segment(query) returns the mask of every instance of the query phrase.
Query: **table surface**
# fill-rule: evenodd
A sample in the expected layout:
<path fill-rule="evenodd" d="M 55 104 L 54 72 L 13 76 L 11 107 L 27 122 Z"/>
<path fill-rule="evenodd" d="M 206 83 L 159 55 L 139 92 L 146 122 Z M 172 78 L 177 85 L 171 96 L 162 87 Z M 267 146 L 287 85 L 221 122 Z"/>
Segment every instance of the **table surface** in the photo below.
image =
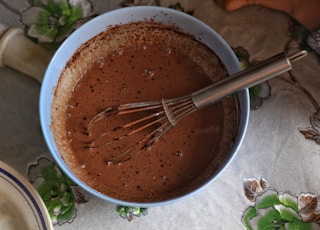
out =
<path fill-rule="evenodd" d="M 149 208 L 146 216 L 134 217 L 132 221 L 121 218 L 115 210 L 117 205 L 96 198 L 80 190 L 87 202 L 83 203 L 78 199 L 75 205 L 76 213 L 69 221 L 53 226 L 57 229 L 144 229 L 246 229 L 245 223 L 248 219 L 253 227 L 265 220 L 269 212 L 274 211 L 281 220 L 287 223 L 302 224 L 306 230 L 311 226 L 315 229 L 320 229 L 316 222 L 316 206 L 319 211 L 317 198 L 320 194 L 320 174 L 319 170 L 320 158 L 320 145 L 314 141 L 306 139 L 299 130 L 304 129 L 315 136 L 320 136 L 320 127 L 313 127 L 310 118 L 315 112 L 320 101 L 320 72 L 319 57 L 312 53 L 293 65 L 293 73 L 300 84 L 293 83 L 286 74 L 270 80 L 271 96 L 264 100 L 261 107 L 251 111 L 247 133 L 243 143 L 233 161 L 216 180 L 203 190 L 184 200 L 165 206 Z M 33 79 L 17 71 L 3 66 L 0 70 L 0 118 L 1 122 L 0 159 L 18 170 L 21 174 L 30 179 L 30 165 L 42 166 L 43 159 L 52 159 L 41 132 L 38 110 L 40 83 Z M 289 39 L 288 32 L 289 19 L 287 15 L 257 6 L 252 6 L 230 13 L 224 11 L 212 0 L 203 0 L 200 5 L 197 1 L 180 0 L 184 9 L 193 9 L 195 16 L 212 27 L 233 47 L 242 47 L 249 52 L 251 60 L 261 60 L 283 51 L 285 45 Z M 20 0 L 0 1 L 0 22 L 8 26 L 23 26 L 20 20 L 21 13 L 32 5 L 32 1 Z M 99 14 L 118 8 L 121 1 L 106 1 L 94 0 L 92 12 Z M 247 215 L 249 211 L 256 212 L 257 217 L 251 218 Z M 166 7 L 173 1 L 166 0 L 159 3 Z M 266 202 L 266 198 L 276 197 L 276 200 Z M 315 206 L 308 206 L 310 199 Z M 314 98 L 315 104 L 311 101 L 310 97 Z M 302 220 L 309 222 L 303 224 Z"/>

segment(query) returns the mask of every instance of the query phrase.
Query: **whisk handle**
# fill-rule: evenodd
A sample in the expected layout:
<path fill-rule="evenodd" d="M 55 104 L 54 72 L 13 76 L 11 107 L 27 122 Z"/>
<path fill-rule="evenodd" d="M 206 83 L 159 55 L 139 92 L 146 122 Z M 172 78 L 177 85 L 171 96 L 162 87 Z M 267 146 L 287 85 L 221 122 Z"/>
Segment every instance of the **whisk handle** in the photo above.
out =
<path fill-rule="evenodd" d="M 291 62 L 299 59 L 307 55 L 307 51 L 299 51 L 289 56 L 285 53 L 281 53 L 266 60 L 257 65 L 228 77 L 223 80 L 208 86 L 192 94 L 192 99 L 195 105 L 199 109 L 205 107 L 219 100 L 240 90 L 251 87 L 269 79 L 279 75 L 292 69 Z"/>

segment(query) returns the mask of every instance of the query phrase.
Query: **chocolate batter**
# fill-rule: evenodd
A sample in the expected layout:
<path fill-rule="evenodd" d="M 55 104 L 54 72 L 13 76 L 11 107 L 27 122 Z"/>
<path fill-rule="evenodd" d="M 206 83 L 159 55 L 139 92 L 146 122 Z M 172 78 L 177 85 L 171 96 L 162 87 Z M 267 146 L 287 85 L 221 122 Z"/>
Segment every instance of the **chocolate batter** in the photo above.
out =
<path fill-rule="evenodd" d="M 87 130 L 88 124 L 92 117 L 104 109 L 115 105 L 134 102 L 158 100 L 176 97 L 188 94 L 212 83 L 214 76 L 208 76 L 206 71 L 189 57 L 173 47 L 168 47 L 160 45 L 139 45 L 116 50 L 98 59 L 92 67 L 87 70 L 74 88 L 68 105 L 66 122 L 68 141 L 73 153 L 74 162 L 78 165 L 77 176 L 98 191 L 115 198 L 132 202 L 152 202 L 172 199 L 185 194 L 197 188 L 211 178 L 227 158 L 227 150 L 232 147 L 232 142 L 237 130 L 237 122 L 238 118 L 236 98 L 230 97 L 224 100 L 191 115 L 180 122 L 150 148 L 142 151 L 131 160 L 117 164 L 109 164 L 108 157 L 114 152 L 108 144 L 95 148 L 88 148 L 88 143 L 97 135 L 110 129 L 113 124 L 108 124 L 108 119 L 104 119 L 96 124 L 89 135 Z M 223 75 L 228 75 L 224 67 L 220 62 L 220 69 L 214 70 Z M 233 128 L 226 130 L 226 124 Z M 134 143 L 126 143 L 129 147 Z M 123 146 L 120 152 L 127 148 Z"/>

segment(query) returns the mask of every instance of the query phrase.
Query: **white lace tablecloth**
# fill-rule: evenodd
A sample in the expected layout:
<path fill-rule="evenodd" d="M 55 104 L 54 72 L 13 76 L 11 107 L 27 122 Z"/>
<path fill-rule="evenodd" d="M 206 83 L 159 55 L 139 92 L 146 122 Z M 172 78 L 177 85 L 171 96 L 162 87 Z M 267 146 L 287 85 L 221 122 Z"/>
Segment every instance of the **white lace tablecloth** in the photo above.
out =
<path fill-rule="evenodd" d="M 316 112 L 314 105 L 302 90 L 286 80 L 287 75 L 269 81 L 271 88 L 271 97 L 267 99 L 259 109 L 251 111 L 248 130 L 244 141 L 236 157 L 216 181 L 203 190 L 184 200 L 167 206 L 149 208 L 147 216 L 135 217 L 130 222 L 120 217 L 116 211 L 116 205 L 96 198 L 82 191 L 88 202 L 76 204 L 76 215 L 70 222 L 54 226 L 55 229 L 208 229 L 246 229 L 243 217 L 250 207 L 256 208 L 262 198 L 271 193 L 278 195 L 289 194 L 297 205 L 304 194 L 314 198 L 317 206 L 317 198 L 320 194 L 320 145 L 311 140 L 307 140 L 298 130 L 311 127 L 309 116 Z M 36 163 L 40 156 L 51 157 L 41 133 L 38 110 L 38 104 L 40 85 L 37 81 L 21 73 L 3 66 L 0 70 L 0 159 L 13 167 L 27 177 L 30 164 Z M 282 51 L 288 39 L 288 23 L 289 19 L 286 15 L 259 7 L 248 7 L 229 14 L 217 6 L 213 0 L 204 0 L 200 2 L 183 0 L 181 4 L 186 9 L 194 9 L 194 16 L 213 27 L 233 47 L 241 46 L 248 50 L 251 59 L 264 59 Z M 307 57 L 294 64 L 294 74 L 303 86 L 314 98 L 320 104 L 320 72 L 319 57 L 311 52 Z M 32 1 L 22 0 L 0 1 L 0 22 L 8 26 L 21 26 L 20 13 L 31 5 Z M 104 1 L 94 0 L 93 11 L 98 14 L 117 8 L 120 1 Z M 247 195 L 256 196 L 256 200 L 250 201 L 245 194 L 244 182 L 259 182 L 258 190 L 247 190 Z M 168 6 L 172 1 L 160 1 L 162 6 Z M 314 229 L 320 229 L 314 222 Z M 305 213 L 296 211 L 301 216 Z"/>

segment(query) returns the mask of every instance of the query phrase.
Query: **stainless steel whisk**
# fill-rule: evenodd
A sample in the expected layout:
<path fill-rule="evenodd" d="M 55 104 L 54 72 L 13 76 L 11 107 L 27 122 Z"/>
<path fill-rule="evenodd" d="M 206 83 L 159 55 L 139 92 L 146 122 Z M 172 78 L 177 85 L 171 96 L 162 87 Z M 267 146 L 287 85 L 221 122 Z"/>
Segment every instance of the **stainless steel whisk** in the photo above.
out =
<path fill-rule="evenodd" d="M 289 55 L 284 52 L 264 61 L 257 65 L 228 77 L 223 80 L 204 88 L 189 95 L 171 99 L 164 99 L 157 101 L 144 102 L 124 104 L 108 108 L 99 113 L 92 118 L 88 126 L 88 130 L 89 136 L 92 136 L 92 130 L 97 123 L 108 117 L 113 117 L 122 116 L 126 114 L 134 114 L 143 113 L 142 117 L 129 122 L 114 129 L 102 133 L 92 139 L 87 148 L 98 148 L 102 146 L 114 144 L 124 139 L 141 132 L 145 131 L 140 139 L 136 141 L 134 145 L 124 149 L 120 149 L 120 154 L 110 156 L 107 160 L 108 164 L 124 162 L 134 157 L 143 150 L 147 149 L 171 128 L 175 126 L 180 120 L 197 110 L 210 105 L 223 98 L 240 90 L 251 87 L 269 79 L 292 69 L 291 63 L 302 58 L 307 55 L 307 51 L 299 51 Z M 153 128 L 150 132 L 149 128 Z"/>

